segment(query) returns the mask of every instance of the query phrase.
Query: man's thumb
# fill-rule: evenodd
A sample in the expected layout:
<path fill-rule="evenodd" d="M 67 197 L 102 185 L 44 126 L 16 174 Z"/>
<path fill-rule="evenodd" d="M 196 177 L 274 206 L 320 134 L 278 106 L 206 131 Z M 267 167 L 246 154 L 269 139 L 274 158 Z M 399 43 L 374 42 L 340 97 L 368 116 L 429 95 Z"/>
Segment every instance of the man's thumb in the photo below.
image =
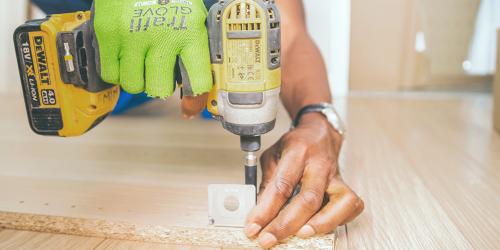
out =
<path fill-rule="evenodd" d="M 181 110 L 184 118 L 189 119 L 191 119 L 198 114 L 202 112 L 205 107 L 206 107 L 209 94 L 210 93 L 206 93 L 198 96 L 184 96 L 181 102 Z"/>

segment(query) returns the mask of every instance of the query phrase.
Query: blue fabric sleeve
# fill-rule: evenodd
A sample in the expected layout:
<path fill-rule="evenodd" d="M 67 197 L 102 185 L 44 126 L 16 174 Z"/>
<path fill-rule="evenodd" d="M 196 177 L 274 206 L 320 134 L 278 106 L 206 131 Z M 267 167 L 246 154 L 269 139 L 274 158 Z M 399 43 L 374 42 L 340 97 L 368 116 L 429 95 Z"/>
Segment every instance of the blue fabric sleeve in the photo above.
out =
<path fill-rule="evenodd" d="M 34 3 L 43 11 L 47 14 L 52 14 L 67 13 L 71 12 L 80 11 L 90 10 L 92 4 L 92 0 L 33 0 Z"/>
<path fill-rule="evenodd" d="M 47 14 L 69 13 L 70 12 L 90 10 L 92 2 L 92 0 L 33 0 L 34 3 L 43 11 Z M 205 4 L 208 9 L 219 0 L 204 0 Z"/>

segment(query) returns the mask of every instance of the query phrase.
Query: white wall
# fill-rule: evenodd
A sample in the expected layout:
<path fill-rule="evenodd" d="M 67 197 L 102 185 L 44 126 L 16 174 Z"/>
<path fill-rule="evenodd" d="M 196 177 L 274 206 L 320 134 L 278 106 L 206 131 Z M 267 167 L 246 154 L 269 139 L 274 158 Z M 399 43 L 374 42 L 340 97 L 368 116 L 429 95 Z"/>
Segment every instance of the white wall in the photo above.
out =
<path fill-rule="evenodd" d="M 349 55 L 350 33 L 350 0 L 304 0 L 306 11 L 309 31 L 311 35 L 320 49 L 327 64 L 331 88 L 333 96 L 343 96 L 348 93 L 349 69 Z"/>
<path fill-rule="evenodd" d="M 476 22 L 474 37 L 473 37 L 469 53 L 469 56 L 467 64 L 464 63 L 464 69 L 471 74 L 480 75 L 493 74 L 496 69 L 496 59 L 497 29 L 500 28 L 500 0 L 482 0 Z"/>
<path fill-rule="evenodd" d="M 13 33 L 16 27 L 24 22 L 27 10 L 26 4 L 26 0 L 10 1 L 4 1 L 0 1 L 0 79 L 0 92 L 4 92 L 8 90 L 20 90 L 20 86 L 18 76 L 18 72 L 13 43 Z"/>

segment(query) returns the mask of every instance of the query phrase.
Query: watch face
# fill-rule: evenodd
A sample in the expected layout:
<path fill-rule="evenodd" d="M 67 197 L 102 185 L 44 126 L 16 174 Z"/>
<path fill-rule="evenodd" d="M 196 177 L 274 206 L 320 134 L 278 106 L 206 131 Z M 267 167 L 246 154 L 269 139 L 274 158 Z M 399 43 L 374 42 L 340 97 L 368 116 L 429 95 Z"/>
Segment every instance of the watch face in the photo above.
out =
<path fill-rule="evenodd" d="M 322 112 L 325 116 L 334 129 L 336 129 L 342 136 L 345 132 L 345 127 L 342 122 L 341 119 L 332 106 L 328 105 L 328 107 L 324 107 L 326 108 L 322 110 Z"/>
<path fill-rule="evenodd" d="M 331 104 L 325 103 L 323 103 L 319 104 L 325 108 L 331 108 L 332 107 Z"/>

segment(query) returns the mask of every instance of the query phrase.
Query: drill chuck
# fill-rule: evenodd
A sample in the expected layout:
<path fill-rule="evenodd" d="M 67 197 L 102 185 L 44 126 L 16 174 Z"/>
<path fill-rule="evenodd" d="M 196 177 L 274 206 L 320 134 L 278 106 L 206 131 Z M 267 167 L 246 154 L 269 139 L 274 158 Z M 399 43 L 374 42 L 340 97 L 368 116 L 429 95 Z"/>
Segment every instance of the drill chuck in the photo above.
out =
<path fill-rule="evenodd" d="M 259 135 L 253 135 L 249 136 L 240 136 L 240 144 L 242 151 L 247 152 L 256 152 L 260 150 L 261 148 L 261 136 Z"/>

